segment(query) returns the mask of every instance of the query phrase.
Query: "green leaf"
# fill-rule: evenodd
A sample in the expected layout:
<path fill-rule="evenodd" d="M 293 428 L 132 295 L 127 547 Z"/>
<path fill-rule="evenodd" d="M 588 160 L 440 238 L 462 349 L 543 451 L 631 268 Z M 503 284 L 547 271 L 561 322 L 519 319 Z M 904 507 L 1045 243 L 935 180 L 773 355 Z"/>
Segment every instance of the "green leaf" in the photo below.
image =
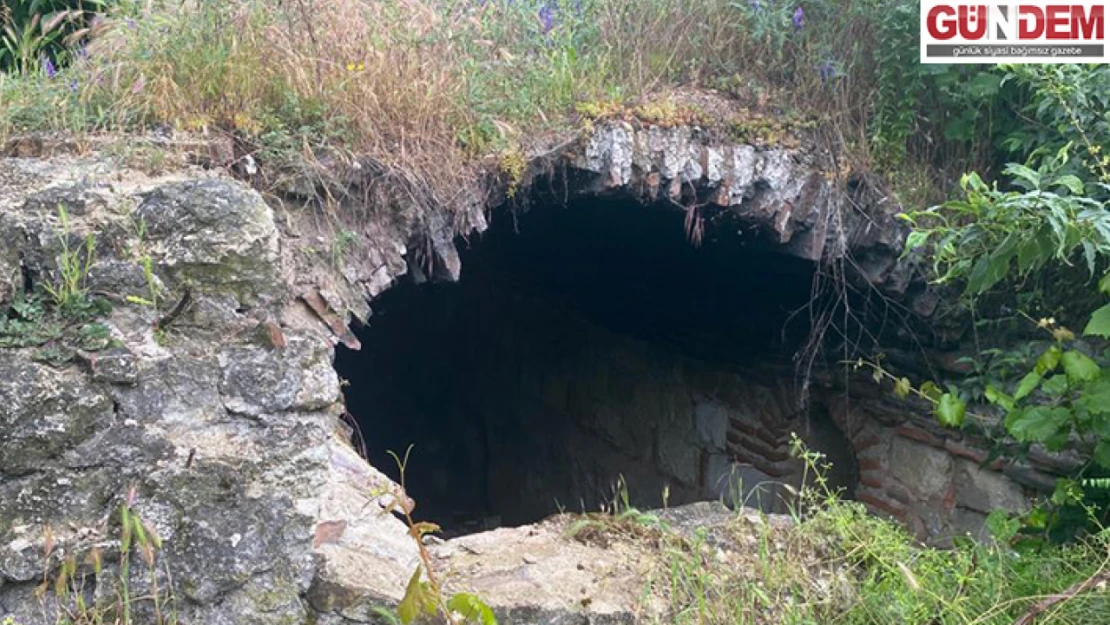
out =
<path fill-rule="evenodd" d="M 1083 333 L 1089 336 L 1100 336 L 1106 338 L 1110 338 L 1110 303 L 1094 311 Z M 1102 281 L 1106 281 L 1105 277 L 1100 283 L 1100 289 Z"/>
<path fill-rule="evenodd" d="M 461 615 L 465 621 L 486 625 L 497 625 L 497 621 L 491 608 L 476 595 L 465 593 L 456 593 L 447 603 L 448 609 Z"/>
<path fill-rule="evenodd" d="M 1014 395 L 1014 400 L 1020 400 L 1026 397 L 1036 389 L 1042 379 L 1042 375 L 1036 371 L 1032 371 L 1022 378 Z"/>
<path fill-rule="evenodd" d="M 1045 380 L 1041 387 L 1042 392 L 1051 397 L 1059 397 L 1068 391 L 1068 376 L 1061 374 L 1057 374 Z"/>
<path fill-rule="evenodd" d="M 903 400 L 908 395 L 911 389 L 911 384 L 909 378 L 903 377 L 895 381 L 894 388 L 894 395 Z"/>
<path fill-rule="evenodd" d="M 1072 195 L 1081 196 L 1084 192 L 1084 186 L 1082 181 L 1077 176 L 1070 174 L 1059 177 L 1054 182 L 1055 185 L 1062 186 L 1066 188 Z"/>
<path fill-rule="evenodd" d="M 966 403 L 951 393 L 946 393 L 941 396 L 937 405 L 935 408 L 934 413 L 940 423 L 947 427 L 958 427 L 963 424 L 966 414 Z"/>
<path fill-rule="evenodd" d="M 996 509 L 987 516 L 986 525 L 992 536 L 996 541 L 1004 543 L 1008 541 L 1018 534 L 1021 528 L 1021 523 L 1019 519 L 1013 517 L 1009 511 L 1001 509 Z"/>
<path fill-rule="evenodd" d="M 1063 427 L 1042 443 L 1045 449 L 1050 452 L 1055 452 L 1063 450 L 1068 444 L 1070 439 L 1071 431 L 1071 427 Z"/>
<path fill-rule="evenodd" d="M 1004 173 L 1025 182 L 1024 187 L 1031 190 L 1039 188 L 1041 180 L 1041 175 L 1027 166 L 1015 163 L 1011 163 L 1004 168 Z"/>
<path fill-rule="evenodd" d="M 405 594 L 398 606 L 397 611 L 402 623 L 407 625 L 423 615 L 434 615 L 436 611 L 436 600 L 428 584 L 421 581 L 421 569 L 418 565 L 407 586 Z"/>
<path fill-rule="evenodd" d="M 1037 374 L 1042 376 L 1054 370 L 1059 364 L 1063 352 L 1059 346 L 1053 345 L 1038 358 L 1035 369 Z"/>
<path fill-rule="evenodd" d="M 144 524 L 139 516 L 133 514 L 131 517 L 134 535 L 139 545 L 146 545 L 148 541 Z"/>
<path fill-rule="evenodd" d="M 978 73 L 974 78 L 967 82 L 964 88 L 974 99 L 984 99 L 996 95 L 999 91 L 1003 77 L 997 73 L 984 71 Z"/>
<path fill-rule="evenodd" d="M 1038 506 L 1033 508 L 1025 517 L 1025 521 L 1026 525 L 1033 529 L 1044 529 L 1048 523 L 1048 512 L 1043 508 Z"/>
<path fill-rule="evenodd" d="M 1110 377 L 1103 377 L 1090 383 L 1085 386 L 1081 395 L 1076 401 L 1076 405 L 1091 414 L 1103 414 L 1110 413 Z"/>
<path fill-rule="evenodd" d="M 1072 479 L 1065 478 L 1061 478 L 1057 480 L 1055 489 L 1051 497 L 1051 501 L 1058 505 L 1065 505 L 1082 500 L 1083 494 L 1082 488 L 1080 484 Z"/>
<path fill-rule="evenodd" d="M 922 395 L 931 402 L 936 403 L 941 399 L 942 392 L 938 386 L 932 381 L 928 381 L 921 385 L 919 390 Z"/>
<path fill-rule="evenodd" d="M 1098 364 L 1086 355 L 1074 350 L 1069 350 L 1063 354 L 1062 361 L 1064 370 L 1069 380 L 1074 383 L 1091 381 L 1096 379 L 1101 375 L 1101 370 Z"/>
<path fill-rule="evenodd" d="M 988 290 L 1007 276 L 1010 266 L 1010 261 L 1014 254 L 1017 244 L 1017 238 L 1007 238 L 994 253 L 983 257 L 975 264 L 968 278 L 966 293 L 979 294 Z"/>
<path fill-rule="evenodd" d="M 909 253 L 918 248 L 922 247 L 927 243 L 931 233 L 927 231 L 914 230 L 908 235 L 904 247 L 905 253 Z"/>
<path fill-rule="evenodd" d="M 988 385 L 985 389 L 984 394 L 987 400 L 994 404 L 999 406 L 1008 411 L 1013 409 L 1015 405 L 1015 399 L 992 385 Z"/>
<path fill-rule="evenodd" d="M 1016 411 L 1007 416 L 1007 427 L 1011 435 L 1020 442 L 1042 442 L 1046 441 L 1067 425 L 1072 413 L 1064 407 L 1034 406 L 1025 409 Z"/>
<path fill-rule="evenodd" d="M 1020 273 L 1024 274 L 1030 270 L 1043 264 L 1053 256 L 1054 246 L 1051 239 L 1052 235 L 1052 229 L 1045 227 L 1019 244 L 1018 253 L 1018 264 Z"/>
<path fill-rule="evenodd" d="M 370 609 L 370 612 L 374 614 L 384 621 L 389 625 L 401 625 L 401 622 L 398 616 L 385 607 L 379 606 L 375 606 Z"/>
<path fill-rule="evenodd" d="M 1082 245 L 1089 272 L 1093 275 L 1096 269 L 1096 260 L 1097 252 L 1095 246 L 1091 241 L 1084 239 L 1082 241 Z"/>
<path fill-rule="evenodd" d="M 1106 440 L 1102 440 L 1096 447 L 1093 454 L 1095 462 L 1104 468 L 1110 468 L 1110 441 Z"/>
<path fill-rule="evenodd" d="M 1110 295 L 1110 272 L 1100 279 L 1098 285 L 1099 291 L 1106 295 Z"/>

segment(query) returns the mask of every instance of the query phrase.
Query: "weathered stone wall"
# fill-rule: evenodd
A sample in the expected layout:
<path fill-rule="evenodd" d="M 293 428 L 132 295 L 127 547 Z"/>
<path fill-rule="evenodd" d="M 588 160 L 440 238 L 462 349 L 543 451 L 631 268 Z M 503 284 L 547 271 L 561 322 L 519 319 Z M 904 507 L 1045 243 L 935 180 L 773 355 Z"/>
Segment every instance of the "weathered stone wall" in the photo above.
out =
<path fill-rule="evenodd" d="M 829 388 L 817 388 L 804 406 L 790 365 L 767 362 L 759 368 L 705 362 L 677 355 L 657 345 L 616 334 L 584 321 L 568 325 L 561 311 L 496 300 L 510 314 L 486 316 L 486 332 L 475 335 L 483 346 L 475 397 L 488 399 L 471 414 L 488 420 L 491 491 L 496 507 L 550 512 L 554 498 L 573 510 L 584 499 L 588 506 L 611 499 L 614 477 L 624 475 L 636 506 L 661 505 L 660 494 L 666 486 L 674 503 L 721 498 L 785 513 L 794 498 L 781 485 L 800 486 L 803 464 L 790 453 L 792 433 L 832 461 L 831 484 L 876 512 L 897 518 L 922 539 L 941 541 L 968 533 L 982 537 L 986 515 L 994 509 L 1025 510 L 1031 497 L 1051 486 L 1053 473 L 1067 468 L 1045 454 L 1021 465 L 1000 461 L 987 463 L 986 444 L 936 426 L 910 406 L 872 396 L 855 401 Z"/>
<path fill-rule="evenodd" d="M 312 542 L 333 462 L 347 453 L 334 431 L 341 400 L 327 340 L 291 306 L 280 260 L 281 246 L 273 212 L 257 193 L 238 183 L 195 169 L 156 179 L 118 168 L 104 158 L 65 158 L 49 161 L 10 158 L 2 162 L 0 221 L 11 260 L 5 282 L 18 289 L 57 279 L 65 248 L 76 249 L 91 234 L 95 250 L 82 287 L 113 304 L 108 316 L 80 321 L 62 316 L 55 332 L 39 337 L 10 327 L 0 366 L 0 612 L 22 623 L 55 623 L 59 606 L 52 592 L 39 599 L 33 589 L 45 579 L 52 584 L 62 561 L 74 559 L 88 593 L 112 596 L 119 555 L 119 508 L 126 499 L 165 543 L 159 561 L 168 564 L 176 587 L 179 613 L 185 622 L 228 623 L 302 622 L 306 613 L 302 597 L 314 571 Z M 142 265 L 148 257 L 155 271 L 150 280 L 164 286 L 161 313 L 186 296 L 192 303 L 180 317 L 156 331 L 160 311 L 126 298 L 151 296 Z M 148 574 L 137 566 L 132 581 L 136 593 L 149 586 Z M 106 567 L 96 576 L 88 555 L 101 552 Z M 95 329 L 108 340 L 92 344 L 80 338 Z"/>
<path fill-rule="evenodd" d="M 876 395 L 865 391 L 853 399 L 846 395 L 833 396 L 829 403 L 833 418 L 849 435 L 860 468 L 860 480 L 856 498 L 875 512 L 897 518 L 922 539 L 944 542 L 951 537 L 969 534 L 985 539 L 985 517 L 995 509 L 1022 511 L 1029 507 L 1031 499 L 1052 492 L 1056 477 L 1077 469 L 1079 461 L 1068 454 L 1049 454 L 1035 448 L 1024 461 L 989 459 L 991 443 L 969 432 L 944 429 L 932 419 L 927 408 Z M 862 380 L 855 388 L 869 389 Z"/>
<path fill-rule="evenodd" d="M 658 507 L 665 487 L 673 504 L 706 499 L 741 499 L 769 510 L 784 511 L 786 493 L 770 485 L 775 481 L 799 486 L 803 467 L 787 450 L 790 432 L 797 431 L 816 448 L 835 454 L 848 443 L 836 430 L 809 428 L 788 367 L 747 368 L 739 364 L 709 363 L 677 354 L 664 346 L 614 333 L 543 300 L 536 302 L 506 293 L 487 301 L 501 314 L 487 314 L 474 321 L 487 325 L 473 335 L 481 361 L 471 368 L 483 375 L 474 382 L 479 403 L 472 414 L 486 420 L 489 439 L 491 494 L 495 508 L 529 510 L 534 518 L 553 511 L 553 499 L 574 510 L 584 502 L 588 510 L 613 499 L 616 477 L 623 476 L 635 506 Z M 837 473 L 839 486 L 852 487 L 851 466 Z"/>

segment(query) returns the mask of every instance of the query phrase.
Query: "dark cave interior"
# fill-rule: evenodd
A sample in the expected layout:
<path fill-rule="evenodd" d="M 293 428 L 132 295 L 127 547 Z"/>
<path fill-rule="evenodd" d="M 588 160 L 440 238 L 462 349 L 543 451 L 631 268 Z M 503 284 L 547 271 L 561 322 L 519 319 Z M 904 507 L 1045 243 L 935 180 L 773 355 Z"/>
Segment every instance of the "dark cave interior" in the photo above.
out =
<path fill-rule="evenodd" d="M 400 454 L 413 445 L 406 480 L 420 518 L 434 521 L 453 533 L 532 522 L 561 510 L 593 510 L 613 497 L 616 478 L 623 478 L 635 506 L 658 507 L 665 487 L 671 504 L 725 496 L 721 466 L 736 474 L 735 441 L 728 424 L 744 418 L 758 424 L 763 411 L 786 412 L 766 403 L 774 393 L 791 394 L 790 356 L 807 337 L 813 263 L 774 252 L 732 231 L 718 239 L 711 230 L 700 247 L 686 240 L 682 211 L 621 200 L 597 199 L 538 205 L 522 212 L 497 211 L 487 233 L 459 243 L 464 267 L 459 283 L 398 283 L 374 301 L 370 323 L 355 330 L 364 346 L 359 353 L 340 348 L 335 365 L 344 380 L 348 410 L 358 422 L 372 464 L 396 479 L 399 473 L 389 450 Z M 809 428 L 832 453 L 844 445 L 831 421 Z"/>

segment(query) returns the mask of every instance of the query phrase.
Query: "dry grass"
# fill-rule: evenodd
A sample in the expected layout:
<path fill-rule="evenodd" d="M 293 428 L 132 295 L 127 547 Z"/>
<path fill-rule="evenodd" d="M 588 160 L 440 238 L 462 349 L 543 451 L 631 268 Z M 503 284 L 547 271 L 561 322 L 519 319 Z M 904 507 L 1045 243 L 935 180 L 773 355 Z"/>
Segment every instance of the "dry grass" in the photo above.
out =
<path fill-rule="evenodd" d="M 821 120 L 832 141 L 846 147 L 860 170 L 873 168 L 868 121 L 874 112 L 875 69 L 870 50 L 876 43 L 876 8 L 899 0 L 853 0 L 847 3 L 806 3 L 807 26 L 797 30 L 790 21 L 796 3 L 780 0 L 752 3 L 712 0 L 234 0 L 228 2 L 121 0 L 119 10 L 93 28 L 87 55 L 75 49 L 68 67 L 53 78 L 35 75 L 0 78 L 0 137 L 31 129 L 124 130 L 161 123 L 186 130 L 231 132 L 261 159 L 272 162 L 317 155 L 323 146 L 365 156 L 402 178 L 427 181 L 431 195 L 444 201 L 481 163 L 494 168 L 505 152 L 528 154 L 531 144 L 576 130 L 572 114 L 577 105 L 599 102 L 639 102 L 672 89 L 714 89 L 774 117 L 796 111 Z"/>

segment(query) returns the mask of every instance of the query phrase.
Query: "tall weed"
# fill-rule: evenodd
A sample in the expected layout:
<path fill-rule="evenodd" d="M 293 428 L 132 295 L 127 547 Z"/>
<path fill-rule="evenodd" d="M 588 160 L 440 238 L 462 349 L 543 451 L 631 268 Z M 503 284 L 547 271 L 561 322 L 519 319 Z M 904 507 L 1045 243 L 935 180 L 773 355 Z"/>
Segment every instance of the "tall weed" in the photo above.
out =
<path fill-rule="evenodd" d="M 916 3 L 908 0 L 748 0 L 334 0 L 145 2 L 122 0 L 82 38 L 92 42 L 75 50 L 56 74 L 0 77 L 0 135 L 41 128 L 83 131 L 128 129 L 158 123 L 195 131 L 230 131 L 270 159 L 312 155 L 323 145 L 354 151 L 431 183 L 434 197 L 444 204 L 480 156 L 528 148 L 548 134 L 571 131 L 574 105 L 596 101 L 634 102 L 677 88 L 696 87 L 728 91 L 745 103 L 777 116 L 797 112 L 817 117 L 860 169 L 893 169 L 983 156 L 982 128 L 992 119 L 1000 81 L 966 69 L 938 71 L 916 63 Z"/>

